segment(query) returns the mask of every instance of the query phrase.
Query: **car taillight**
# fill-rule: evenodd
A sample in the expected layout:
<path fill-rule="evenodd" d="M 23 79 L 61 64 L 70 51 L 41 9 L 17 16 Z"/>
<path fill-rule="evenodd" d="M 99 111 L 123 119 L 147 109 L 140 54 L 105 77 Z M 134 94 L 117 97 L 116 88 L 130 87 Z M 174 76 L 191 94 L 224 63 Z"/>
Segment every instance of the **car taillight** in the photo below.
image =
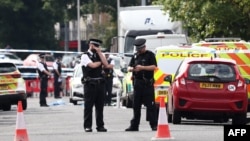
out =
<path fill-rule="evenodd" d="M 14 74 L 10 76 L 14 77 L 12 78 L 21 78 L 21 74 Z"/>
<path fill-rule="evenodd" d="M 185 85 L 186 85 L 185 78 L 183 77 L 182 76 L 179 80 L 180 84 Z"/>
<path fill-rule="evenodd" d="M 237 87 L 242 87 L 244 84 L 243 80 L 239 79 L 238 82 Z"/>

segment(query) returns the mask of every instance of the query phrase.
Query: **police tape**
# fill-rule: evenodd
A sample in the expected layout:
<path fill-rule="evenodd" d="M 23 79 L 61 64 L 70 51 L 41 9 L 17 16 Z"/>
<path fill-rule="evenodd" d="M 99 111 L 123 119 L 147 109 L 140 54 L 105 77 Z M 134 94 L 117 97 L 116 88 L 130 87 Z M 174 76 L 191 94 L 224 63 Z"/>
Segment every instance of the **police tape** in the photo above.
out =
<path fill-rule="evenodd" d="M 68 51 L 64 51 L 48 50 L 33 50 L 17 49 L 0 49 L 1 52 L 11 52 L 13 53 L 18 52 L 33 53 L 46 53 L 53 54 L 57 53 L 62 54 L 74 54 L 78 55 L 84 53 L 82 52 Z M 104 54 L 109 54 L 116 55 L 120 56 L 118 55 L 133 55 L 133 53 L 116 53 L 108 52 L 106 53 L 106 51 Z"/>

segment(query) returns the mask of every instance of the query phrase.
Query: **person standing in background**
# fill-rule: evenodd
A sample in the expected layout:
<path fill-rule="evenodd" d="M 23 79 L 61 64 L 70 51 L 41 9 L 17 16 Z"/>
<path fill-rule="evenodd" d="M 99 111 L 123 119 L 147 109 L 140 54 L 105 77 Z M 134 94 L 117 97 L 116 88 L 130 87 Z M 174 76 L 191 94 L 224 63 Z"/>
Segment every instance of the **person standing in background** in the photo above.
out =
<path fill-rule="evenodd" d="M 46 98 L 48 94 L 47 90 L 48 84 L 48 79 L 51 75 L 51 74 L 48 69 L 47 66 L 46 62 L 45 61 L 45 54 L 41 54 L 39 55 L 40 59 L 40 60 L 37 67 L 38 67 L 38 71 L 40 79 L 40 91 L 39 102 L 41 107 L 48 107 L 46 100 Z"/>
<path fill-rule="evenodd" d="M 61 57 L 57 57 L 54 63 L 53 64 L 54 80 L 54 98 L 58 99 L 59 98 L 60 100 L 61 96 L 60 98 L 60 93 L 62 90 L 62 81 L 61 74 L 62 70 Z"/>
<path fill-rule="evenodd" d="M 110 56 L 110 53 L 109 52 L 105 52 L 105 58 L 106 58 L 109 65 L 107 65 L 109 66 L 103 69 L 103 73 L 105 80 L 105 105 L 110 106 L 111 106 L 112 96 L 113 79 L 113 72 L 114 72 L 113 68 L 115 64 L 114 60 L 108 56 Z"/>

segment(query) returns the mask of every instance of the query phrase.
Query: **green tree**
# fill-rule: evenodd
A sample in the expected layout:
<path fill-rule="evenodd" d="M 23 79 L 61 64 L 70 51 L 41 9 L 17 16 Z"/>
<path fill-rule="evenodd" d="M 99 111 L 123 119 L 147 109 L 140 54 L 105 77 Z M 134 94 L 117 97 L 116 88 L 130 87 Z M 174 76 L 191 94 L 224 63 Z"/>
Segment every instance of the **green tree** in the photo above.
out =
<path fill-rule="evenodd" d="M 250 17 L 249 13 L 250 11 L 250 4 L 249 0 L 189 0 L 184 1 L 182 0 L 154 0 L 153 3 L 157 5 L 164 5 L 164 10 L 169 12 L 173 20 L 178 21 L 182 21 L 184 26 L 187 30 L 189 35 L 196 41 L 209 37 L 241 37 L 242 39 L 249 40 L 250 36 L 250 25 L 249 27 Z"/>
<path fill-rule="evenodd" d="M 58 43 L 55 38 L 55 34 L 54 25 L 57 21 L 63 21 L 63 10 L 61 10 L 64 5 L 66 5 L 66 0 L 42 0 L 44 1 L 38 0 L 0 0 L 0 25 L 2 28 L 0 29 L 1 47 L 2 48 L 7 44 L 11 45 L 14 49 L 54 49 L 58 48 Z"/>

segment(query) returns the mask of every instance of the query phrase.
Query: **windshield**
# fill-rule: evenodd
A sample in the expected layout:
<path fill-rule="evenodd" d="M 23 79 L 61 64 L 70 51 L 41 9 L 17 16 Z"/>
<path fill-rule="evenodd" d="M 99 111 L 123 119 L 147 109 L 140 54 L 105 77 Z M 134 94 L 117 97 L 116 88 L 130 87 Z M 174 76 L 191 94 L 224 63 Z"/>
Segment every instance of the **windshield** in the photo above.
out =
<path fill-rule="evenodd" d="M 159 59 L 157 63 L 158 68 L 164 72 L 162 73 L 173 74 L 176 72 L 176 71 L 179 65 L 182 61 L 182 59 Z"/>
<path fill-rule="evenodd" d="M 133 47 L 134 45 L 133 44 L 135 40 L 135 37 L 126 37 L 125 40 L 124 53 L 133 53 Z"/>
<path fill-rule="evenodd" d="M 184 37 L 179 37 L 175 38 L 171 37 L 172 38 L 162 38 L 160 41 L 158 38 L 152 39 L 148 39 L 146 43 L 147 47 L 146 46 L 147 50 L 149 50 L 153 52 L 155 51 L 156 47 L 162 46 L 173 45 L 185 44 L 187 43 L 187 39 Z"/>

